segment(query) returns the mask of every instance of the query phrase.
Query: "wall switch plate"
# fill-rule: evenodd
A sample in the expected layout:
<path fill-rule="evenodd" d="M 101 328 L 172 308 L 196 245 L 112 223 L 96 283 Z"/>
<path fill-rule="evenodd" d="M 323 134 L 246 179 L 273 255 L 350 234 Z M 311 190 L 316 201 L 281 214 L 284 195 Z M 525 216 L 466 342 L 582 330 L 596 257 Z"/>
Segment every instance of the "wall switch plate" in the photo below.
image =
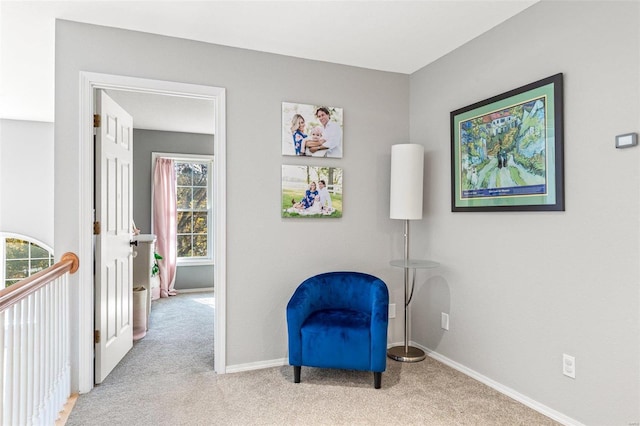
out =
<path fill-rule="evenodd" d="M 441 328 L 445 330 L 449 330 L 449 315 L 446 313 L 442 312 L 441 315 Z"/>
<path fill-rule="evenodd" d="M 565 354 L 563 354 L 563 373 L 564 375 L 569 377 L 575 379 L 576 368 L 575 363 L 575 357 Z"/>
<path fill-rule="evenodd" d="M 396 305 L 394 304 L 389 304 L 388 306 L 389 318 L 395 318 L 396 316 Z"/>

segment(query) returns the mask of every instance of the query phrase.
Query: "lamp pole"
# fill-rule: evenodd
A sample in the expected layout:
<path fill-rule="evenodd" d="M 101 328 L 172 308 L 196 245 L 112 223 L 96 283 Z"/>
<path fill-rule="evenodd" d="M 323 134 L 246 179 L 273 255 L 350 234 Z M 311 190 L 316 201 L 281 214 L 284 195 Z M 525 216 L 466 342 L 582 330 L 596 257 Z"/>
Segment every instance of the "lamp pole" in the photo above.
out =
<path fill-rule="evenodd" d="M 408 325 L 409 285 L 409 268 L 405 266 L 404 271 L 404 353 L 407 354 L 409 353 L 409 338 Z M 404 257 L 405 265 L 408 264 L 409 258 L 409 220 L 405 218 L 404 233 Z"/>
<path fill-rule="evenodd" d="M 413 287 L 415 284 L 415 268 L 414 271 L 414 280 L 410 290 L 409 279 L 409 271 L 410 267 L 409 252 L 409 220 L 405 218 L 404 231 L 404 256 L 403 260 L 404 276 L 404 346 L 396 346 L 388 349 L 387 354 L 389 358 L 402 362 L 418 362 L 424 360 L 426 356 L 425 352 L 418 348 L 409 345 L 409 320 L 408 309 L 413 293 Z"/>

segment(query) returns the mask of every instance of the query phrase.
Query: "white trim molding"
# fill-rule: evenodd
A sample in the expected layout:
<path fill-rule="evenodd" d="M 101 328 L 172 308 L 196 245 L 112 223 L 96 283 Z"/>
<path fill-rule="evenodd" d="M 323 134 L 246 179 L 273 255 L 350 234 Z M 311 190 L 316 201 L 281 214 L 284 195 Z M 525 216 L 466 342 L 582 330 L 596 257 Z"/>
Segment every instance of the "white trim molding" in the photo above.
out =
<path fill-rule="evenodd" d="M 227 373 L 235 373 L 247 371 L 258 370 L 267 368 L 280 367 L 288 365 L 288 358 L 280 358 L 282 359 L 277 359 L 261 361 L 249 363 L 232 365 L 227 366 Z"/>
<path fill-rule="evenodd" d="M 214 260 L 215 264 L 214 277 L 216 295 L 215 299 L 214 360 L 214 369 L 219 375 L 226 372 L 226 174 L 226 92 L 224 88 L 191 84 L 81 71 L 79 76 L 80 92 L 80 106 L 78 152 L 80 162 L 78 175 L 80 196 L 78 232 L 80 237 L 78 254 L 81 259 L 93 259 L 93 236 L 91 231 L 93 219 L 93 146 L 91 142 L 93 138 L 93 118 L 95 89 L 104 89 L 156 94 L 208 100 L 213 102 L 215 111 L 214 120 L 214 214 L 215 237 Z M 93 388 L 94 381 L 93 362 L 94 351 L 93 336 L 94 306 L 93 285 L 83 285 L 79 287 L 77 299 L 78 313 L 78 337 L 77 346 L 78 360 L 77 371 L 79 393 L 86 393 Z M 80 283 L 93 283 L 93 262 L 81 262 L 77 276 Z"/>

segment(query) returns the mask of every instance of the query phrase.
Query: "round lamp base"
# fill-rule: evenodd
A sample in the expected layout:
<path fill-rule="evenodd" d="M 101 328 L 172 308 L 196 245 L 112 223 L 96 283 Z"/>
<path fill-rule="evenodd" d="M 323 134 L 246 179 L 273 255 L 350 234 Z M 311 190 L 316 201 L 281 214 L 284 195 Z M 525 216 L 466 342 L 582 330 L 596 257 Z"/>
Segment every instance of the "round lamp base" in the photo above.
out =
<path fill-rule="evenodd" d="M 410 346 L 407 347 L 407 351 L 405 351 L 405 346 L 398 346 L 387 349 L 387 356 L 392 359 L 401 362 L 418 362 L 424 360 L 426 356 L 425 352 L 418 348 Z"/>

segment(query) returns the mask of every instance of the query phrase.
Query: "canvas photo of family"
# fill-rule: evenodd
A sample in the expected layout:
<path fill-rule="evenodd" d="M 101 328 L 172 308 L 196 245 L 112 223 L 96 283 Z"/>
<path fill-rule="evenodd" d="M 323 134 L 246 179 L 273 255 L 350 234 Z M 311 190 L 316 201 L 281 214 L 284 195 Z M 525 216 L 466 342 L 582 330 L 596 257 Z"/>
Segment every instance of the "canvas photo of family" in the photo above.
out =
<path fill-rule="evenodd" d="M 343 108 L 318 105 L 313 105 L 283 102 L 282 107 L 282 155 L 336 158 L 342 158 L 343 142 Z"/>
<path fill-rule="evenodd" d="M 282 204 L 281 209 L 283 218 L 299 217 L 314 218 L 338 218 L 342 216 L 342 201 L 343 173 L 342 168 L 298 165 L 282 165 Z"/>

